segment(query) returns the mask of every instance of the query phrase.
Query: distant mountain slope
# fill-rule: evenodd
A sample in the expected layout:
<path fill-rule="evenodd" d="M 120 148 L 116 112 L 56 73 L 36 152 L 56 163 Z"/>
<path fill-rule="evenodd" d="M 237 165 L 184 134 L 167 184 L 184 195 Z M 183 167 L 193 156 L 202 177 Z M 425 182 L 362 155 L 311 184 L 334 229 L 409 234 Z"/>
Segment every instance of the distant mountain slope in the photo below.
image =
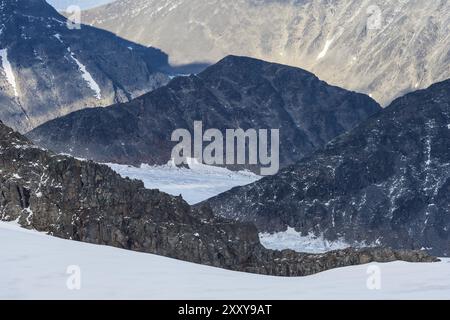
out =
<path fill-rule="evenodd" d="M 436 84 L 425 90 L 414 92 L 396 100 L 386 109 L 349 133 L 341 136 L 327 145 L 325 149 L 282 171 L 278 175 L 263 179 L 251 185 L 234 189 L 207 201 L 215 213 L 221 216 L 238 220 L 255 222 L 260 231 L 284 231 L 289 225 L 306 236 L 311 233 L 329 240 L 341 239 L 348 243 L 360 242 L 390 246 L 396 248 L 425 248 L 435 255 L 450 256 L 450 80 Z"/>
<path fill-rule="evenodd" d="M 48 122 L 29 133 L 29 137 L 40 145 L 52 150 L 102 162 L 115 162 L 129 164 L 166 164 L 171 158 L 171 150 L 175 144 L 170 141 L 173 130 L 183 128 L 193 131 L 194 121 L 203 121 L 203 129 L 218 128 L 223 132 L 227 129 L 280 129 L 280 154 L 282 166 L 292 163 L 322 146 L 335 137 L 349 130 L 381 109 L 377 103 L 367 96 L 327 85 L 312 74 L 301 69 L 266 62 L 244 57 L 229 56 L 195 76 L 175 78 L 168 85 L 127 103 L 110 107 L 85 110 Z"/>
<path fill-rule="evenodd" d="M 184 64 L 196 61 L 206 61 L 215 62 L 229 54 L 249 56 L 300 67 L 310 71 L 326 81 L 344 88 L 370 94 L 383 105 L 387 105 L 396 97 L 450 77 L 450 2 L 446 0 L 423 1 L 419 0 L 266 0 L 157 0 L 119 0 L 113 3 L 85 12 L 83 18 L 86 23 L 112 31 L 125 38 L 146 45 L 152 45 L 162 49 L 170 55 L 171 62 Z"/>
<path fill-rule="evenodd" d="M 67 28 L 66 19 L 43 0 L 0 0 L 0 102 L 2 106 L 0 110 L 0 119 L 17 130 L 25 132 L 49 120 L 86 107 L 103 106 L 126 101 L 167 83 L 169 77 L 158 70 L 168 67 L 167 55 L 158 50 L 141 46 L 119 38 L 110 33 L 83 25 L 80 30 Z"/>
<path fill-rule="evenodd" d="M 0 123 L 0 220 L 17 222 L 22 226 L 42 231 L 61 238 L 156 254 L 202 264 L 240 271 L 283 276 L 299 276 L 312 274 L 332 268 L 378 261 L 437 261 L 423 252 L 397 251 L 386 249 L 343 250 L 321 255 L 300 254 L 289 251 L 271 251 L 263 248 L 259 241 L 256 229 L 253 225 L 237 223 L 220 218 L 215 218 L 208 208 L 193 210 L 182 198 L 170 196 L 159 191 L 146 189 L 141 181 L 123 179 L 106 166 L 90 162 L 83 162 L 69 157 L 56 155 L 38 148 L 21 135 Z"/>

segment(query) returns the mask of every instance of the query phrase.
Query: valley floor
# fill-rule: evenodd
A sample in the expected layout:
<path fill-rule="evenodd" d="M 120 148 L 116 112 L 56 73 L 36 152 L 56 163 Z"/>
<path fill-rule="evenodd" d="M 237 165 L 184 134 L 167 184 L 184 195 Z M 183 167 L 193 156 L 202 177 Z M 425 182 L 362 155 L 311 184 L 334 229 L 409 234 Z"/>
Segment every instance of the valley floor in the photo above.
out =
<path fill-rule="evenodd" d="M 381 290 L 369 290 L 367 286 L 369 265 L 359 266 L 333 270 L 305 278 L 281 278 L 262 276 L 229 271 L 183 262 L 158 256 L 87 244 L 55 238 L 39 233 L 22 229 L 14 224 L 0 222 L 0 299 L 240 299 L 428 299 L 450 299 L 450 259 L 445 259 L 441 263 L 427 264 L 413 264 L 398 262 L 378 265 L 381 274 Z M 80 273 L 80 290 L 69 290 L 66 282 L 74 277 L 66 272 L 69 266 L 78 266 Z"/>

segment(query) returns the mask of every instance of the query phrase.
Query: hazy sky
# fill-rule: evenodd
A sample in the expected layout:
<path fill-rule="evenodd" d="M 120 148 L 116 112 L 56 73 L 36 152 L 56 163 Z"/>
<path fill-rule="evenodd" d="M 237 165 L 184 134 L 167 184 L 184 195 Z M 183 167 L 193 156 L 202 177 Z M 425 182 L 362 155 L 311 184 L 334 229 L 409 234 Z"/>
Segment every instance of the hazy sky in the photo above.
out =
<path fill-rule="evenodd" d="M 83 9 L 84 9 L 104 4 L 110 2 L 115 1 L 113 0 L 46 0 L 46 1 L 57 9 L 61 10 L 65 9 L 71 5 L 78 5 Z"/>

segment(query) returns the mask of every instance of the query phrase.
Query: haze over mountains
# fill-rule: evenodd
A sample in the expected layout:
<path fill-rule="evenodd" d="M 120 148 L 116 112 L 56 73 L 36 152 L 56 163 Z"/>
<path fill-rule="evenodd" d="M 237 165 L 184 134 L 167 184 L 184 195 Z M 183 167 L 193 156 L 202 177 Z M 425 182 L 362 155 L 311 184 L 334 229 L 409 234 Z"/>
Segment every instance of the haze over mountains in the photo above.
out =
<path fill-rule="evenodd" d="M 0 0 L 0 104 L 0 119 L 17 130 L 25 132 L 46 121 L 86 107 L 104 106 L 119 102 L 124 102 L 167 83 L 169 78 L 161 69 L 169 67 L 167 55 L 156 49 L 144 47 L 119 38 L 111 33 L 83 25 L 80 30 L 67 28 L 66 19 L 43 0 Z"/>
<path fill-rule="evenodd" d="M 344 241 L 350 245 L 361 243 L 385 246 L 394 248 L 423 249 L 440 256 L 450 256 L 450 80 L 435 84 L 428 89 L 414 92 L 396 100 L 387 108 L 348 133 L 341 136 L 330 143 L 321 151 L 283 170 L 277 175 L 263 179 L 251 185 L 234 189 L 207 201 L 217 215 L 242 221 L 254 222 L 260 231 L 276 232 L 291 227 L 307 236 L 311 234 L 332 241 Z"/>
<path fill-rule="evenodd" d="M 177 129 L 188 129 L 192 134 L 194 121 L 202 121 L 204 130 L 216 128 L 223 132 L 227 129 L 280 129 L 280 165 L 285 166 L 295 162 L 319 148 L 337 136 L 351 129 L 364 120 L 381 110 L 380 106 L 368 96 L 331 86 L 304 70 L 245 57 L 229 56 L 197 75 L 173 79 L 169 84 L 126 104 L 120 104 L 106 108 L 87 109 L 50 121 L 30 132 L 28 136 L 39 145 L 52 150 L 102 162 L 111 162 L 129 164 L 165 164 L 171 160 L 171 152 L 176 143 L 170 141 L 172 132 Z"/>
<path fill-rule="evenodd" d="M 84 12 L 83 22 L 112 31 L 125 38 L 142 44 L 155 46 L 168 53 L 173 64 L 182 64 L 200 61 L 215 62 L 230 54 L 248 56 L 300 67 L 312 72 L 325 81 L 344 88 L 368 94 L 384 106 L 390 103 L 394 98 L 419 88 L 423 88 L 450 77 L 450 2 L 446 0 L 423 1 L 419 0 L 290 0 L 236 0 L 232 1 L 214 0 L 119 0 L 110 4 Z"/>

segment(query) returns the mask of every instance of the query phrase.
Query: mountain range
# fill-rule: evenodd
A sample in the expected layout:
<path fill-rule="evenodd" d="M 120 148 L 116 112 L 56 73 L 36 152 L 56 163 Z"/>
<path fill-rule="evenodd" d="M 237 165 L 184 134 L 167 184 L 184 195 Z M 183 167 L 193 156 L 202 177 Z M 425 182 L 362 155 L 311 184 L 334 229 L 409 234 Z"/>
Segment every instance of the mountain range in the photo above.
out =
<path fill-rule="evenodd" d="M 111 162 L 129 164 L 165 164 L 171 160 L 171 151 L 175 144 L 171 140 L 171 133 L 177 129 L 187 129 L 193 134 L 194 121 L 202 121 L 204 130 L 216 128 L 225 134 L 225 129 L 280 129 L 280 166 L 286 166 L 309 154 L 339 135 L 351 129 L 364 120 L 381 110 L 380 106 L 368 96 L 331 86 L 304 70 L 245 57 L 229 56 L 196 75 L 175 78 L 166 86 L 157 89 L 130 102 L 105 108 L 86 109 L 48 122 L 31 131 L 28 136 L 39 145 L 54 151 L 100 162 Z"/>
<path fill-rule="evenodd" d="M 61 238 L 153 254 L 231 270 L 278 276 L 306 276 L 337 267 L 388 261 L 432 262 L 450 253 L 450 80 L 438 81 L 450 77 L 449 32 L 450 13 L 448 1 L 326 0 L 255 0 L 217 1 L 181 0 L 119 1 L 82 13 L 82 24 L 76 27 L 43 0 L 0 0 L 0 209 L 0 219 Z M 280 173 L 242 187 L 238 187 L 192 207 L 182 198 L 146 188 L 142 181 L 125 179 L 103 163 L 134 165 L 160 165 L 169 162 L 176 142 L 170 141 L 173 130 L 186 129 L 193 135 L 195 121 L 202 121 L 203 129 L 280 129 Z M 347 244 L 350 248 L 319 254 L 269 250 L 260 243 L 260 233 L 272 234 L 294 229 L 302 236 Z M 229 169 L 243 169 L 232 164 Z"/>
<path fill-rule="evenodd" d="M 111 33 L 81 24 L 80 29 L 68 27 L 67 19 L 61 15 L 43 0 L 0 0 L 0 102 L 2 106 L 0 110 L 0 119 L 20 132 L 26 132 L 47 121 L 87 107 L 103 106 L 126 101 L 152 90 L 168 82 L 170 78 L 167 74 L 168 56 L 158 49 L 144 47 L 118 37 Z"/>
<path fill-rule="evenodd" d="M 445 79 L 450 78 L 450 2 L 446 0 L 423 1 L 419 0 L 238 0 L 231 1 L 214 0 L 118 0 L 113 3 L 83 12 L 83 22 L 108 30 L 137 43 L 155 46 L 169 53 L 171 64 L 183 64 L 201 61 L 214 63 L 228 55 L 242 55 L 303 68 L 310 71 L 329 83 L 370 95 L 385 107 L 395 98 Z"/>
<path fill-rule="evenodd" d="M 377 261 L 382 262 L 400 260 L 415 262 L 431 262 L 437 260 L 422 251 L 397 251 L 389 249 L 375 248 L 357 250 L 350 249 L 318 255 L 296 253 L 292 251 L 273 251 L 266 249 L 260 244 L 256 228 L 252 224 L 238 223 L 215 217 L 209 208 L 192 209 L 181 197 L 173 197 L 156 190 L 145 189 L 142 182 L 122 178 L 108 167 L 91 162 L 85 162 L 39 149 L 27 139 L 0 122 L 0 221 L 15 221 L 24 227 L 47 233 L 61 238 L 156 254 L 178 259 L 228 269 L 263 274 L 285 276 L 303 276 L 334 268 Z"/>
<path fill-rule="evenodd" d="M 344 241 L 350 245 L 380 245 L 395 248 L 423 249 L 440 256 L 450 256 L 450 79 L 394 100 L 388 108 L 370 118 L 348 133 L 344 134 L 327 144 L 325 148 L 272 176 L 247 186 L 237 188 L 206 201 L 216 214 L 227 218 L 255 223 L 261 232 L 276 232 L 285 231 L 287 227 L 294 228 L 304 236 L 313 235 L 331 241 Z"/>

